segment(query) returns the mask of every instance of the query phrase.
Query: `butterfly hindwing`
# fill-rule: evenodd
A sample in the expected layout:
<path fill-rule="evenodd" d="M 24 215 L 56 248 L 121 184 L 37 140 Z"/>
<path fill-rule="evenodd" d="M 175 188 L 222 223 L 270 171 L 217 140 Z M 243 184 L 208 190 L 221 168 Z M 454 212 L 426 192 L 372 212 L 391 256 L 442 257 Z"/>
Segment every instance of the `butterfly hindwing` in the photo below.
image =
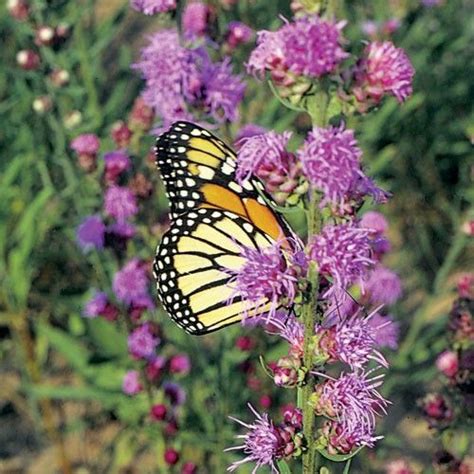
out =
<path fill-rule="evenodd" d="M 240 247 L 264 248 L 273 244 L 272 239 L 239 216 L 228 211 L 203 208 L 180 215 L 165 234 L 157 251 L 154 270 L 159 298 L 172 319 L 181 327 L 191 334 L 205 334 L 241 320 L 244 312 L 249 315 L 258 315 L 268 310 L 268 301 L 264 299 L 252 305 L 243 300 L 236 294 L 230 283 L 233 271 L 237 271 L 245 264 L 245 260 L 240 254 Z"/>

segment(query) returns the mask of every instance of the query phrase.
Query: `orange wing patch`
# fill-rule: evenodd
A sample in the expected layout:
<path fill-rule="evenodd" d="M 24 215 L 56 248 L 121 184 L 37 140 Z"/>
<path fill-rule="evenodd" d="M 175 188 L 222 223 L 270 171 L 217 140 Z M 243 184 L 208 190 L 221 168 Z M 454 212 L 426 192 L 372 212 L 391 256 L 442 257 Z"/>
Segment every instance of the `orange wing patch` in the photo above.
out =
<path fill-rule="evenodd" d="M 254 199 L 244 199 L 244 203 L 249 220 L 259 229 L 277 241 L 282 239 L 285 235 L 277 220 L 274 212 L 268 207 L 259 203 Z"/>
<path fill-rule="evenodd" d="M 247 218 L 246 210 L 239 196 L 233 192 L 219 185 L 213 184 L 205 184 L 201 189 L 201 191 L 204 196 L 206 203 L 219 208 L 230 211 L 245 218 Z M 205 205 L 202 207 L 209 207 Z"/>

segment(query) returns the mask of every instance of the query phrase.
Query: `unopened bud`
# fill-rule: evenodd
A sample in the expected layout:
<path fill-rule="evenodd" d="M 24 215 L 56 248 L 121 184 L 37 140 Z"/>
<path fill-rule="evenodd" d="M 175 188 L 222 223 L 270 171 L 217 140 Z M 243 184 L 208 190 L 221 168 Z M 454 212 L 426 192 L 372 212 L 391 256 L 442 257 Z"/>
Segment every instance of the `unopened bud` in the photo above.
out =
<path fill-rule="evenodd" d="M 32 104 L 33 110 L 39 114 L 43 114 L 51 110 L 53 104 L 51 98 L 48 96 L 40 96 L 35 99 Z"/>
<path fill-rule="evenodd" d="M 37 69 L 40 63 L 40 58 L 38 54 L 31 50 L 22 50 L 17 53 L 16 58 L 17 63 L 22 69 L 27 70 L 33 70 Z"/>
<path fill-rule="evenodd" d="M 35 35 L 35 44 L 38 46 L 49 46 L 53 44 L 55 36 L 55 31 L 52 27 L 48 26 L 41 26 L 37 28 Z"/>
<path fill-rule="evenodd" d="M 69 73 L 67 70 L 63 69 L 55 69 L 50 73 L 49 77 L 53 85 L 57 87 L 61 87 L 66 85 L 69 83 L 70 77 Z"/>

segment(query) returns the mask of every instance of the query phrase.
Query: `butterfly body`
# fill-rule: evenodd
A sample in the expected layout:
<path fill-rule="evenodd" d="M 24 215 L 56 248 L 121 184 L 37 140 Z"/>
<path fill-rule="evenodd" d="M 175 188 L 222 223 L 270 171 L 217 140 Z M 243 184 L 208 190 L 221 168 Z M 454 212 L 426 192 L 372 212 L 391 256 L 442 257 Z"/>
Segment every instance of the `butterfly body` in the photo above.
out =
<path fill-rule="evenodd" d="M 235 179 L 236 161 L 235 153 L 219 139 L 203 128 L 188 122 L 177 122 L 157 140 L 156 150 L 157 164 L 163 177 L 170 206 L 171 225 L 158 247 L 154 267 L 158 295 L 170 317 L 182 328 L 192 334 L 205 334 L 241 320 L 244 313 L 248 316 L 261 314 L 268 310 L 268 303 L 264 298 L 249 307 L 248 302 L 243 301 L 232 286 L 232 274 L 246 264 L 239 250 L 243 247 L 263 249 L 289 236 L 291 231 L 286 221 L 267 204 L 262 184 L 257 180 L 250 180 L 239 184 Z"/>

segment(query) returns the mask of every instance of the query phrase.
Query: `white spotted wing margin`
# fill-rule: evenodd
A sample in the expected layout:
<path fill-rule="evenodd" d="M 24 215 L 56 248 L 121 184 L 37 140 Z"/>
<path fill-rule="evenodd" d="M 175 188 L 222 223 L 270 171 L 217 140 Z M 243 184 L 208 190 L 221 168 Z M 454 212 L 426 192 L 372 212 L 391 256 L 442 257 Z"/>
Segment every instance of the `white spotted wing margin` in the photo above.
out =
<path fill-rule="evenodd" d="M 244 301 L 235 291 L 232 285 L 232 272 L 238 271 L 245 264 L 245 260 L 241 255 L 241 246 L 263 249 L 270 246 L 274 243 L 272 239 L 241 217 L 228 211 L 203 208 L 179 216 L 164 235 L 158 248 L 153 268 L 159 298 L 170 317 L 189 334 L 203 335 L 240 321 L 246 315 L 250 317 L 265 313 L 269 308 L 269 302 L 265 299 L 255 302 Z"/>

